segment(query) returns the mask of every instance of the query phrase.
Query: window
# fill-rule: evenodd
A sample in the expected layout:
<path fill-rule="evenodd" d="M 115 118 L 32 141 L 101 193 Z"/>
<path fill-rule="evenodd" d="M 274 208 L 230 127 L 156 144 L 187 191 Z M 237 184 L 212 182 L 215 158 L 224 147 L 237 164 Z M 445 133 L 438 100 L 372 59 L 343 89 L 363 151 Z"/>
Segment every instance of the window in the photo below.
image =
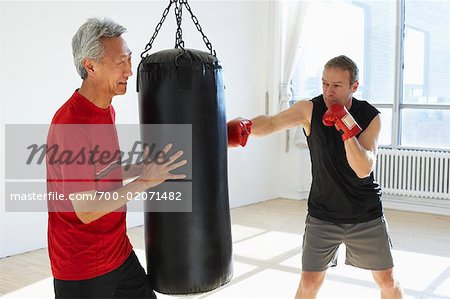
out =
<path fill-rule="evenodd" d="M 450 150 L 450 135 L 449 131 L 450 121 L 450 1 L 418 1 L 406 0 L 404 4 L 404 36 L 403 43 L 404 47 L 403 59 L 404 63 L 403 76 L 403 92 L 402 100 L 399 104 L 400 110 L 400 128 L 399 137 L 400 145 L 408 147 L 420 147 L 437 148 Z"/>
<path fill-rule="evenodd" d="M 380 140 L 380 146 L 416 148 L 428 148 L 450 150 L 450 135 L 448 131 L 450 127 L 450 1 L 418 1 L 410 0 L 388 1 L 349 1 L 319 1 L 311 2 L 303 27 L 299 62 L 292 80 L 293 98 L 310 98 L 321 94 L 321 78 L 323 66 L 328 59 L 341 54 L 347 55 L 357 63 L 360 71 L 360 86 L 354 97 L 368 101 L 380 110 L 383 124 Z"/>

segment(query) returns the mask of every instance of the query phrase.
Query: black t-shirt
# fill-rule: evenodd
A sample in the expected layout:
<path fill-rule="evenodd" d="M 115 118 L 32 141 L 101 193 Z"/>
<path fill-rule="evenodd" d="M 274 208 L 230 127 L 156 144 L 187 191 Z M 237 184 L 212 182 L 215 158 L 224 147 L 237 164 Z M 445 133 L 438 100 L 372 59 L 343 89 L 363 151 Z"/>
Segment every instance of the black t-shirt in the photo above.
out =
<path fill-rule="evenodd" d="M 374 179 L 373 171 L 367 178 L 360 179 L 350 166 L 347 160 L 343 141 L 340 134 L 334 126 L 329 127 L 322 124 L 322 118 L 327 108 L 321 95 L 311 100 L 313 105 L 310 136 L 307 137 L 312 165 L 312 183 L 308 201 L 308 211 L 311 216 L 322 220 L 337 223 L 357 223 L 369 221 L 382 216 L 381 193 L 380 187 Z M 349 112 L 364 131 L 379 112 L 378 110 L 367 102 L 353 98 Z"/>

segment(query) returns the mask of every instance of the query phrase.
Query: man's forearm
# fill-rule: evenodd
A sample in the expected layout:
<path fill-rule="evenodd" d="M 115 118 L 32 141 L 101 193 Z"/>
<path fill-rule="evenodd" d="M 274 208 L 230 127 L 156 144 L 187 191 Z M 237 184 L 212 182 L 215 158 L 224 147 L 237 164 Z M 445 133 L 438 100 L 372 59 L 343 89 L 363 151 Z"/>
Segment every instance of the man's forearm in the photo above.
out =
<path fill-rule="evenodd" d="M 350 166 L 354 171 L 359 178 L 363 178 L 369 176 L 372 171 L 376 160 L 375 155 L 371 150 L 367 150 L 361 145 L 356 137 L 353 137 L 344 142 L 345 149 L 348 162 Z"/>
<path fill-rule="evenodd" d="M 89 200 L 73 200 L 72 202 L 74 210 L 78 217 L 83 223 L 87 224 L 100 218 L 107 214 L 117 210 L 125 205 L 130 200 L 135 197 L 141 192 L 146 190 L 146 185 L 136 180 L 116 190 L 105 192 L 99 192 L 95 190 L 85 191 L 86 192 L 73 193 L 75 198 L 85 198 Z"/>
<path fill-rule="evenodd" d="M 271 116 L 261 115 L 251 119 L 252 123 L 252 135 L 260 137 L 270 134 L 274 131 L 274 129 L 272 125 L 272 120 Z"/>
<path fill-rule="evenodd" d="M 292 128 L 296 126 L 302 126 L 305 128 L 309 128 L 313 105 L 312 102 L 308 101 L 301 100 L 296 103 L 288 109 L 281 112 L 273 116 L 261 115 L 252 119 L 251 120 L 253 124 L 252 129 L 252 135 L 259 136 L 263 136 L 284 130 Z"/>

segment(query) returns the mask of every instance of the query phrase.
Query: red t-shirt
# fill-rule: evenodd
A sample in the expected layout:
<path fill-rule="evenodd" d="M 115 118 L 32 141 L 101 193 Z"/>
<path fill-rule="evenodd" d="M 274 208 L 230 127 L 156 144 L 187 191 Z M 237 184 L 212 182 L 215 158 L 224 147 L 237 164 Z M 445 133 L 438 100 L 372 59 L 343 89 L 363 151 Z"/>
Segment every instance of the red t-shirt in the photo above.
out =
<path fill-rule="evenodd" d="M 88 224 L 82 223 L 73 210 L 72 203 L 69 199 L 69 194 L 91 190 L 104 191 L 111 191 L 122 187 L 122 179 L 120 167 L 120 156 L 118 139 L 115 124 L 115 113 L 112 105 L 105 109 L 99 108 L 75 91 L 71 98 L 57 111 L 52 121 L 47 140 L 47 191 L 64 194 L 65 201 L 48 202 L 48 247 L 53 276 L 58 279 L 65 280 L 82 280 L 96 277 L 114 270 L 124 262 L 132 251 L 132 246 L 126 234 L 126 206 L 108 214 Z"/>

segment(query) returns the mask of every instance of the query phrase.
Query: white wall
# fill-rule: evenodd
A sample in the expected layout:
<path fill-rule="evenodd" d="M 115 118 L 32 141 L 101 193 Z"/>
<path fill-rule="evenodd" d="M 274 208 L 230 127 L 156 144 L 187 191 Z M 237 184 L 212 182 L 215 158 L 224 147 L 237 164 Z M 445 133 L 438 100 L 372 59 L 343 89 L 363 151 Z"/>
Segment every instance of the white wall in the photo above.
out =
<path fill-rule="evenodd" d="M 156 24 L 160 19 L 168 1 L 143 1 L 93 2 L 89 1 L 71 2 L 61 1 L 39 2 L 0 2 L 0 56 L 2 60 L 0 71 L 1 123 L 0 138 L 4 140 L 4 124 L 48 124 L 56 110 L 81 83 L 72 63 L 71 48 L 71 39 L 76 30 L 87 18 L 92 16 L 109 17 L 127 27 L 128 31 L 124 36 L 133 52 L 134 73 L 140 58 L 140 54 L 153 33 Z M 190 5 L 214 47 L 224 67 L 224 78 L 226 86 L 226 102 L 228 119 L 238 116 L 251 117 L 264 112 L 264 94 L 267 88 L 267 76 L 270 59 L 268 52 L 269 38 L 269 1 L 190 1 Z M 267 138 L 250 140 L 247 149 L 233 149 L 229 151 L 229 185 L 231 206 L 235 207 L 277 197 L 279 192 L 277 172 L 280 166 L 275 158 L 282 153 L 281 138 L 279 134 Z M 5 213 L 3 202 L 0 211 L 0 257 L 40 248 L 46 246 L 47 213 Z M 113 103 L 116 109 L 118 123 L 138 123 L 137 95 L 135 91 L 135 75 L 129 81 L 129 89 L 126 95 L 114 98 Z M 154 44 L 154 51 L 173 47 L 175 28 L 174 16 L 170 14 Z M 200 33 L 196 32 L 185 10 L 183 31 L 186 47 L 205 50 Z M 4 142 L 0 146 L 0 180 L 4 182 Z M 132 212 L 129 216 L 129 225 L 142 224 L 142 214 Z M 4 183 L 0 185 L 0 197 L 4 202 Z"/>
<path fill-rule="evenodd" d="M 311 166 L 308 148 L 301 148 L 291 143 L 290 143 L 288 152 L 284 151 L 286 146 L 283 139 L 282 144 L 282 151 L 279 155 L 278 168 L 279 179 L 278 186 L 278 196 L 282 198 L 297 199 L 307 199 L 309 193 L 311 181 Z M 285 132 L 283 132 L 283 137 L 285 136 Z M 291 134 L 291 140 L 293 137 Z"/>

